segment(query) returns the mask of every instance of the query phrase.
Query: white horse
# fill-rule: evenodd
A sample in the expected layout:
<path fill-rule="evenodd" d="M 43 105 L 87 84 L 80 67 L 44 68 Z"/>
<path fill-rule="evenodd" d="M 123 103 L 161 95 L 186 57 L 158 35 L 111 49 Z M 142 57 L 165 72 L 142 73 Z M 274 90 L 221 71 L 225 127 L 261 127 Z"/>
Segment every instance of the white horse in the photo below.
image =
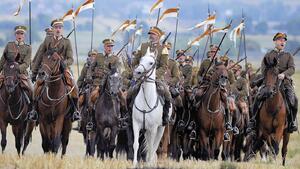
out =
<path fill-rule="evenodd" d="M 146 55 L 141 58 L 138 67 L 134 71 L 134 76 L 142 81 L 141 86 L 139 92 L 134 101 L 133 109 L 132 114 L 132 118 L 134 137 L 134 142 L 133 146 L 134 152 L 134 157 L 133 164 L 135 168 L 137 165 L 137 156 L 139 145 L 139 137 L 141 129 L 145 129 L 146 156 L 146 162 L 152 165 L 156 165 L 157 158 L 156 153 L 162 136 L 165 128 L 162 124 L 163 105 L 159 99 L 156 87 L 155 79 L 156 77 L 156 63 L 155 54 L 151 52 L 148 47 Z"/>

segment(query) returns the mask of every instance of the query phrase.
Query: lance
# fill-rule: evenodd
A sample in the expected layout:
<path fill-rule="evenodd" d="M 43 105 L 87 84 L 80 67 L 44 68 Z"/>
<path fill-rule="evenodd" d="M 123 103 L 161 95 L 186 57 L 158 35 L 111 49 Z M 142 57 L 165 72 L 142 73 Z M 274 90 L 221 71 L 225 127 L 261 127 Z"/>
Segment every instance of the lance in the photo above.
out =
<path fill-rule="evenodd" d="M 156 22 L 156 28 L 158 26 L 159 20 L 161 9 L 162 8 L 159 8 Z"/>
<path fill-rule="evenodd" d="M 173 60 L 175 58 L 176 44 L 178 30 L 179 16 L 179 11 L 177 12 L 176 23 L 176 27 L 174 40 L 173 55 Z"/>
<path fill-rule="evenodd" d="M 93 48 L 93 43 L 94 29 L 94 20 L 95 6 L 95 0 L 93 4 L 92 15 L 92 22 L 91 35 L 91 51 Z"/>
<path fill-rule="evenodd" d="M 73 24 L 74 36 L 75 46 L 75 50 L 77 65 L 77 74 L 79 78 L 80 73 L 79 72 L 79 67 L 80 69 L 79 64 L 79 60 L 78 56 L 79 58 L 78 53 L 77 41 L 76 30 L 76 25 L 75 18 L 73 18 Z M 74 8 L 74 2 L 73 0 L 72 8 Z"/>
<path fill-rule="evenodd" d="M 229 70 L 233 68 L 241 62 L 247 58 L 245 57 L 241 59 L 233 65 L 226 70 Z"/>
<path fill-rule="evenodd" d="M 204 76 L 202 77 L 205 77 L 208 72 L 208 71 L 212 65 L 219 50 L 221 45 L 222 45 L 223 42 L 227 34 L 227 32 L 225 32 L 218 46 L 217 50 L 214 54 L 214 56 L 213 56 L 211 61 L 208 67 L 205 72 Z M 230 26 L 232 23 L 232 19 L 230 22 Z"/>
<path fill-rule="evenodd" d="M 32 27 L 31 24 L 32 26 L 31 21 L 32 21 L 31 18 L 31 0 L 29 0 L 29 43 L 31 46 L 32 42 Z M 30 61 L 30 65 L 29 63 L 30 71 L 32 66 L 31 58 Z"/>
<path fill-rule="evenodd" d="M 70 38 L 68 37 L 73 33 L 75 29 L 73 27 L 72 29 L 66 37 L 66 38 Z"/>

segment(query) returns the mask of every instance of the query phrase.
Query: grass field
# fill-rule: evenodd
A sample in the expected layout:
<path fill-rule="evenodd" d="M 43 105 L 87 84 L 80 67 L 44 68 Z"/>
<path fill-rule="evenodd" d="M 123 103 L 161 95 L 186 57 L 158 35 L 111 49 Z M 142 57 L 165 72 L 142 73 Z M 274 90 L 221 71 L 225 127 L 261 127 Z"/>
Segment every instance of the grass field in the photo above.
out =
<path fill-rule="evenodd" d="M 38 169 L 42 168 L 49 169 L 61 169 L 65 168 L 80 169 L 88 168 L 89 169 L 103 168 L 107 169 L 112 168 L 116 169 L 123 168 L 130 168 L 132 162 L 126 161 L 124 157 L 120 157 L 120 159 L 108 160 L 102 161 L 95 158 L 84 158 L 85 150 L 83 142 L 82 135 L 75 131 L 71 132 L 70 140 L 66 156 L 62 160 L 58 154 L 58 156 L 50 155 L 44 155 L 41 146 L 41 139 L 38 128 L 34 129 L 32 141 L 28 148 L 25 156 L 18 157 L 14 145 L 14 138 L 11 131 L 10 126 L 8 129 L 8 144 L 4 154 L 0 154 L 0 168 L 11 169 L 21 168 L 22 169 L 29 169 L 34 168 Z M 233 163 L 218 161 L 211 161 L 207 162 L 190 160 L 187 161 L 177 162 L 170 160 L 159 161 L 158 166 L 162 168 L 177 168 L 183 169 L 187 168 L 196 169 L 212 169 L 216 168 L 227 169 L 251 169 L 255 168 L 260 169 L 279 169 L 283 168 L 290 169 L 300 169 L 300 135 L 296 133 L 292 134 L 288 148 L 287 162 L 286 167 L 281 167 L 281 155 L 278 156 L 276 161 L 272 160 L 272 159 L 267 162 L 263 162 L 258 158 L 247 163 Z M 300 89 L 297 87 L 300 86 L 300 72 L 297 72 L 294 78 L 294 80 L 298 96 L 300 96 Z"/>

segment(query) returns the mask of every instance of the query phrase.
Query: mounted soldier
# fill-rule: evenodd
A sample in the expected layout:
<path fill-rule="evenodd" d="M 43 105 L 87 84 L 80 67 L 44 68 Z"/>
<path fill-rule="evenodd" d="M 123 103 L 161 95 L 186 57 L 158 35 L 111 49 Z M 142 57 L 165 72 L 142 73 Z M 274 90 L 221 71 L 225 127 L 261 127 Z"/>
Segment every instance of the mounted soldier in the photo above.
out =
<path fill-rule="evenodd" d="M 32 83 L 29 77 L 28 76 L 27 68 L 29 67 L 31 58 L 32 50 L 30 45 L 28 45 L 24 42 L 27 28 L 26 27 L 21 25 L 22 26 L 17 26 L 14 28 L 16 41 L 8 42 L 3 52 L 3 54 L 0 61 L 0 72 L 2 72 L 5 64 L 10 61 L 13 61 L 17 63 L 17 68 L 19 71 L 19 76 L 21 84 L 21 88 L 24 89 L 24 93 L 26 96 L 29 105 L 30 103 L 31 105 L 33 98 L 33 90 Z M 0 76 L 0 88 L 5 78 L 3 74 L 2 73 Z"/>
<path fill-rule="evenodd" d="M 215 64 L 223 64 L 222 62 L 218 61 L 220 57 L 218 55 L 216 52 L 218 52 L 218 46 L 214 45 L 211 45 L 207 55 L 208 58 L 203 61 L 200 66 L 198 73 L 199 86 L 195 94 L 195 101 L 196 103 L 200 102 L 202 98 L 205 94 L 210 85 L 211 75 L 213 74 L 214 70 Z M 230 135 L 229 137 L 228 131 L 232 131 L 233 129 L 230 122 L 230 117 L 228 101 L 227 99 L 228 95 L 227 91 L 223 90 L 222 93 L 222 101 L 224 105 L 225 111 L 224 110 L 225 124 L 224 140 L 227 141 L 231 140 L 230 139 Z M 211 63 L 212 61 L 212 65 L 213 66 L 209 67 Z M 214 60 L 212 60 L 214 56 L 215 56 Z"/>
<path fill-rule="evenodd" d="M 168 117 L 169 109 L 171 106 L 171 98 L 172 98 L 167 85 L 165 84 L 164 79 L 165 74 L 167 71 L 168 67 L 168 63 L 169 53 L 167 48 L 160 44 L 160 41 L 159 43 L 161 37 L 164 33 L 163 32 L 160 28 L 156 27 L 151 27 L 148 33 L 149 35 L 149 42 L 143 43 L 141 45 L 138 49 L 137 52 L 134 52 L 134 57 L 132 65 L 134 67 L 138 65 L 141 58 L 142 57 L 146 54 L 148 47 L 150 51 L 155 53 L 156 55 L 156 82 L 159 93 L 164 97 L 163 116 L 163 125 L 166 125 L 168 123 L 169 115 Z M 129 105 L 129 107 L 132 107 L 134 98 L 139 90 L 140 84 L 135 84 L 128 89 L 127 102 Z"/>
<path fill-rule="evenodd" d="M 279 63 L 277 65 L 279 72 L 278 78 L 280 81 L 281 86 L 280 87 L 288 106 L 288 132 L 292 133 L 293 132 L 298 130 L 296 122 L 296 118 L 298 107 L 298 98 L 296 97 L 293 85 L 292 76 L 295 72 L 295 65 L 293 56 L 288 52 L 284 51 L 285 46 L 287 41 L 287 35 L 284 33 L 278 33 L 273 37 L 273 41 L 275 45 L 275 48 L 267 53 L 263 58 L 271 58 L 275 57 Z M 257 124 L 256 125 L 257 112 L 259 112 L 260 107 L 266 96 L 266 86 L 263 84 L 260 88 L 255 98 L 253 106 L 253 116 L 250 121 L 249 127 L 247 130 L 248 133 L 255 131 Z M 262 75 L 265 76 L 265 72 L 266 66 L 262 60 L 261 69 Z M 260 81 L 264 81 L 262 77 Z"/>
<path fill-rule="evenodd" d="M 67 90 L 72 92 L 68 96 L 71 103 L 72 110 L 74 110 L 72 116 L 72 120 L 75 121 L 81 119 L 80 114 L 78 110 L 78 89 L 71 72 L 70 67 L 73 63 L 74 59 L 73 58 L 73 53 L 72 46 L 70 40 L 62 36 L 63 32 L 63 19 L 56 19 L 51 22 L 51 26 L 54 32 L 53 36 L 47 36 L 44 41 L 41 45 L 39 53 L 37 53 L 34 63 L 32 67 L 32 81 L 36 81 L 36 77 L 38 73 L 40 67 L 42 63 L 43 56 L 52 56 L 60 59 L 60 69 L 63 75 L 63 80 L 67 87 Z M 41 91 L 41 87 L 44 82 L 39 80 L 35 85 L 35 97 L 39 96 Z M 37 120 L 36 106 L 34 103 L 33 110 L 31 113 L 31 120 Z"/>
<path fill-rule="evenodd" d="M 95 69 L 94 76 L 95 79 L 93 80 L 94 88 L 92 92 L 91 91 L 90 102 L 90 108 L 94 109 L 94 106 L 97 99 L 100 94 L 104 81 L 106 75 L 113 69 L 120 73 L 122 71 L 120 70 L 121 64 L 119 58 L 113 53 L 113 49 L 115 41 L 113 39 L 107 38 L 102 41 L 104 50 L 103 53 L 98 53 L 96 57 Z"/>

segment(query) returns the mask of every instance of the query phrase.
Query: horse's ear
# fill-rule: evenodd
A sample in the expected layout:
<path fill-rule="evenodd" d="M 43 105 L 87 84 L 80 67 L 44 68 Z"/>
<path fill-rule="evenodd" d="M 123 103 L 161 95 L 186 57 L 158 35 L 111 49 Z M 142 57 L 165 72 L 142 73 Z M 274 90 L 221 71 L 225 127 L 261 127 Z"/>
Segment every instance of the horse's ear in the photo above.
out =
<path fill-rule="evenodd" d="M 150 47 L 148 47 L 145 55 L 147 56 L 150 55 L 151 51 L 150 53 Z"/>
<path fill-rule="evenodd" d="M 266 58 L 265 56 L 263 60 L 264 64 L 264 65 L 268 66 L 268 63 Z"/>

